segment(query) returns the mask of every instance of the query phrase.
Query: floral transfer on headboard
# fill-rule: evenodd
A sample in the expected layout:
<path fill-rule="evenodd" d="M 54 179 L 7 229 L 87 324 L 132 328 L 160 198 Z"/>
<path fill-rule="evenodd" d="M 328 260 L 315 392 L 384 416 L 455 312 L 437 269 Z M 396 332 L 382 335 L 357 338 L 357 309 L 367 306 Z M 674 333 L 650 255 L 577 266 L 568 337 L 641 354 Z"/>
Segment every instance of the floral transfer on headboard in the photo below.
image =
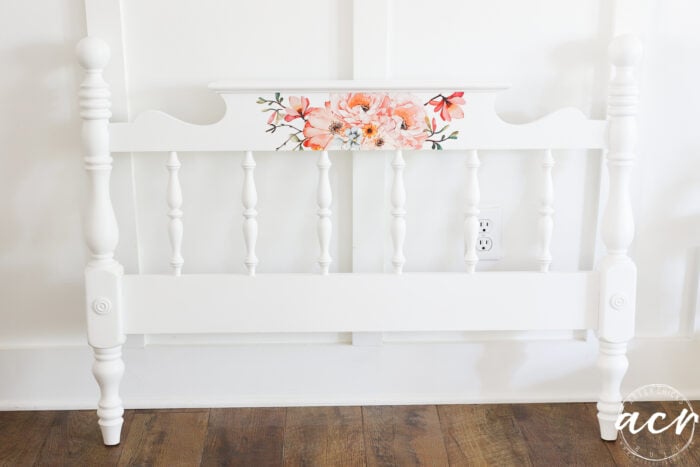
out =
<path fill-rule="evenodd" d="M 328 100 L 321 106 L 311 106 L 309 98 L 302 96 L 290 96 L 287 100 L 278 91 L 272 99 L 258 98 L 257 103 L 264 106 L 262 112 L 269 112 L 267 132 L 288 131 L 288 137 L 276 150 L 285 148 L 295 150 L 310 149 L 314 150 L 335 149 L 357 150 L 378 149 L 421 149 L 430 144 L 431 149 L 441 150 L 445 141 L 457 139 L 459 131 L 447 132 L 450 120 L 463 118 L 464 114 L 461 106 L 465 104 L 462 92 L 455 92 L 447 96 L 439 93 L 423 104 L 412 94 L 379 92 L 373 93 L 331 93 Z"/>

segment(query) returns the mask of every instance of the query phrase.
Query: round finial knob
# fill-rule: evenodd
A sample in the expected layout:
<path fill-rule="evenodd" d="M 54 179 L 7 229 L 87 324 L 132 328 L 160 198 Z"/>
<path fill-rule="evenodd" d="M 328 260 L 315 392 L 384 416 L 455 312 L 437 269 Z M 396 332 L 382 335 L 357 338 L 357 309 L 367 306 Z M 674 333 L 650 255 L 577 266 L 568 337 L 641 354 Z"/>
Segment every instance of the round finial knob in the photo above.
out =
<path fill-rule="evenodd" d="M 103 69 L 107 64 L 110 58 L 110 50 L 107 44 L 99 38 L 89 36 L 82 39 L 77 45 L 76 50 L 79 62 L 84 69 Z"/>
<path fill-rule="evenodd" d="M 642 44 L 639 38 L 633 34 L 626 34 L 615 37 L 612 41 L 609 47 L 609 55 L 612 62 L 616 67 L 628 67 L 636 65 L 639 61 L 642 55 Z"/>

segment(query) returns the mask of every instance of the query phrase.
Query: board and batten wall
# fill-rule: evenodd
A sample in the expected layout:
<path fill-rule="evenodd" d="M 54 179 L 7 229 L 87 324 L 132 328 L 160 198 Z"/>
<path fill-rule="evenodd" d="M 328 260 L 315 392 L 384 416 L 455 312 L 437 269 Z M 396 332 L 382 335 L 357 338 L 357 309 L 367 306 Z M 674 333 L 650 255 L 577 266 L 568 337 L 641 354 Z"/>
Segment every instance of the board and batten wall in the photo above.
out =
<path fill-rule="evenodd" d="M 497 102 L 497 110 L 507 121 L 524 122 L 570 104 L 595 117 L 604 117 L 607 78 L 606 46 L 613 33 L 635 28 L 644 37 L 645 53 L 641 69 L 640 140 L 634 181 L 637 233 L 631 254 L 639 266 L 637 337 L 632 343 L 625 391 L 655 381 L 675 386 L 689 397 L 700 398 L 700 376 L 694 365 L 699 351 L 698 280 L 700 257 L 700 140 L 695 129 L 700 95 L 693 90 L 700 78 L 700 33 L 695 24 L 700 8 L 693 0 L 647 1 L 630 13 L 628 2 L 520 1 L 317 0 L 273 2 L 88 0 L 88 5 L 113 7 L 122 20 L 123 48 L 106 75 L 122 75 L 113 89 L 115 119 L 156 108 L 197 124 L 217 121 L 224 105 L 205 85 L 219 79 L 470 78 L 514 83 Z M 80 224 L 85 192 L 76 94 L 81 75 L 74 58 L 74 45 L 87 33 L 84 3 L 74 0 L 38 0 L 0 4 L 0 226 L 0 409 L 94 407 L 97 396 L 84 329 L 82 272 L 86 256 Z M 121 390 L 126 407 L 564 400 L 594 400 L 597 391 L 595 338 L 566 332 L 541 334 L 467 333 L 385 334 L 382 345 L 364 345 L 345 334 L 298 335 L 131 336 L 125 351 L 126 372 Z M 242 272 L 244 252 L 240 222 L 241 154 L 182 154 L 185 272 Z M 315 255 L 315 158 L 302 154 L 258 154 L 259 272 L 312 271 Z M 463 155 L 447 153 L 407 154 L 407 271 L 460 270 Z M 388 271 L 387 198 L 383 155 L 332 153 L 334 235 L 331 271 Z M 165 154 L 116 156 L 112 193 L 122 233 L 117 256 L 129 272 L 168 272 Z M 485 269 L 534 269 L 539 165 L 532 153 L 483 153 L 481 175 L 482 203 L 503 209 L 503 260 L 479 266 Z M 554 152 L 555 229 L 552 247 L 554 270 L 589 268 L 595 263 L 600 153 Z M 377 335 L 363 341 L 377 344 Z"/>

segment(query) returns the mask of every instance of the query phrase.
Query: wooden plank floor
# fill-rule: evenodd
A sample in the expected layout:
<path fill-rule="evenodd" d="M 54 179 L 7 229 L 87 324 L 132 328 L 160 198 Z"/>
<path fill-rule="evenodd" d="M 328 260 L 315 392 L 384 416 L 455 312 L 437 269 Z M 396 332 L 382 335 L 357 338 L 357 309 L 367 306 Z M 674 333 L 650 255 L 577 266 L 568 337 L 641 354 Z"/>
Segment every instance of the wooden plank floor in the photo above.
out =
<path fill-rule="evenodd" d="M 0 465 L 16 467 L 37 465 L 96 466 L 124 465 L 155 466 L 237 465 L 242 466 L 441 466 L 483 465 L 514 466 L 589 465 L 649 465 L 625 451 L 620 441 L 610 443 L 599 440 L 594 404 L 536 404 L 334 407 L 132 410 L 126 412 L 121 446 L 103 447 L 94 411 L 0 412 Z M 700 443 L 696 443 L 672 461 L 672 465 L 700 465 Z"/>

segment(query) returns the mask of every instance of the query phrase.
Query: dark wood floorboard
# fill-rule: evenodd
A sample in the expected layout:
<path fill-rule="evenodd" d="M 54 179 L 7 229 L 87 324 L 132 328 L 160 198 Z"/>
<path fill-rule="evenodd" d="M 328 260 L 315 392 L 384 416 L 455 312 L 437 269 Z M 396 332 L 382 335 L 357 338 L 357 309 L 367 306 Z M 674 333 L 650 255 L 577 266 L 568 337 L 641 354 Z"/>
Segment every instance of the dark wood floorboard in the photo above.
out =
<path fill-rule="evenodd" d="M 287 409 L 284 443 L 284 465 L 293 466 L 365 466 L 365 449 L 363 438 L 362 411 L 361 407 L 296 407 Z"/>
<path fill-rule="evenodd" d="M 0 412 L 0 465 L 4 467 L 12 467 L 26 465 L 31 465 L 36 462 L 38 456 L 46 440 L 46 436 L 57 414 L 56 412 L 43 411 L 45 412 Z"/>
<path fill-rule="evenodd" d="M 515 404 L 511 405 L 515 418 L 526 443 L 530 459 L 535 466 L 558 465 L 588 465 L 601 467 L 615 465 L 614 459 L 599 436 L 599 428 L 592 404 L 572 403 L 570 404 Z"/>
<path fill-rule="evenodd" d="M 525 440 L 516 421 L 510 405 L 447 405 L 438 407 L 442 431 L 451 465 L 477 465 L 481 466 L 498 465 L 510 465 L 527 466 L 532 465 Z"/>
<path fill-rule="evenodd" d="M 440 428 L 440 423 L 437 408 L 432 406 L 375 406 L 362 408 L 364 438 L 367 466 L 449 466 L 447 453 Z"/>
<path fill-rule="evenodd" d="M 57 411 L 46 435 L 45 442 L 41 450 L 38 454 L 36 465 L 48 466 L 67 465 L 116 465 L 121 455 L 124 444 L 111 447 L 103 447 L 101 433 L 97 425 L 97 416 L 95 411 Z M 124 415 L 124 426 L 122 436 L 127 437 L 132 424 L 133 411 L 126 411 Z"/>
<path fill-rule="evenodd" d="M 623 466 L 656 465 L 700 466 L 700 425 L 695 426 L 695 441 L 683 452 L 668 461 L 655 463 L 646 462 L 632 454 L 621 438 L 612 443 L 599 440 L 595 403 L 577 404 L 529 404 L 414 406 L 335 407 L 137 410 L 126 411 L 121 446 L 103 447 L 95 411 L 0 412 L 0 466 L 19 467 L 38 465 L 55 466 L 214 466 L 227 465 L 250 466 L 434 466 L 495 465 L 500 466 L 619 465 Z M 643 437 L 631 441 L 657 453 L 668 450 L 673 437 L 669 430 L 667 439 Z M 662 410 L 671 418 L 681 410 L 678 404 L 653 402 L 636 405 L 643 415 Z M 691 431 L 688 427 L 682 434 L 687 441 Z M 697 410 L 700 406 L 696 400 L 692 406 Z"/>
<path fill-rule="evenodd" d="M 209 409 L 184 412 L 170 411 L 135 411 L 131 420 L 131 426 L 123 443 L 123 450 L 117 465 L 130 466 L 184 466 L 199 465 L 202 456 L 209 418 Z"/>
<path fill-rule="evenodd" d="M 207 436 L 202 457 L 202 465 L 209 466 L 279 466 L 283 464 L 283 452 L 286 408 L 232 408 L 230 409 L 211 409 L 210 414 Z"/>

